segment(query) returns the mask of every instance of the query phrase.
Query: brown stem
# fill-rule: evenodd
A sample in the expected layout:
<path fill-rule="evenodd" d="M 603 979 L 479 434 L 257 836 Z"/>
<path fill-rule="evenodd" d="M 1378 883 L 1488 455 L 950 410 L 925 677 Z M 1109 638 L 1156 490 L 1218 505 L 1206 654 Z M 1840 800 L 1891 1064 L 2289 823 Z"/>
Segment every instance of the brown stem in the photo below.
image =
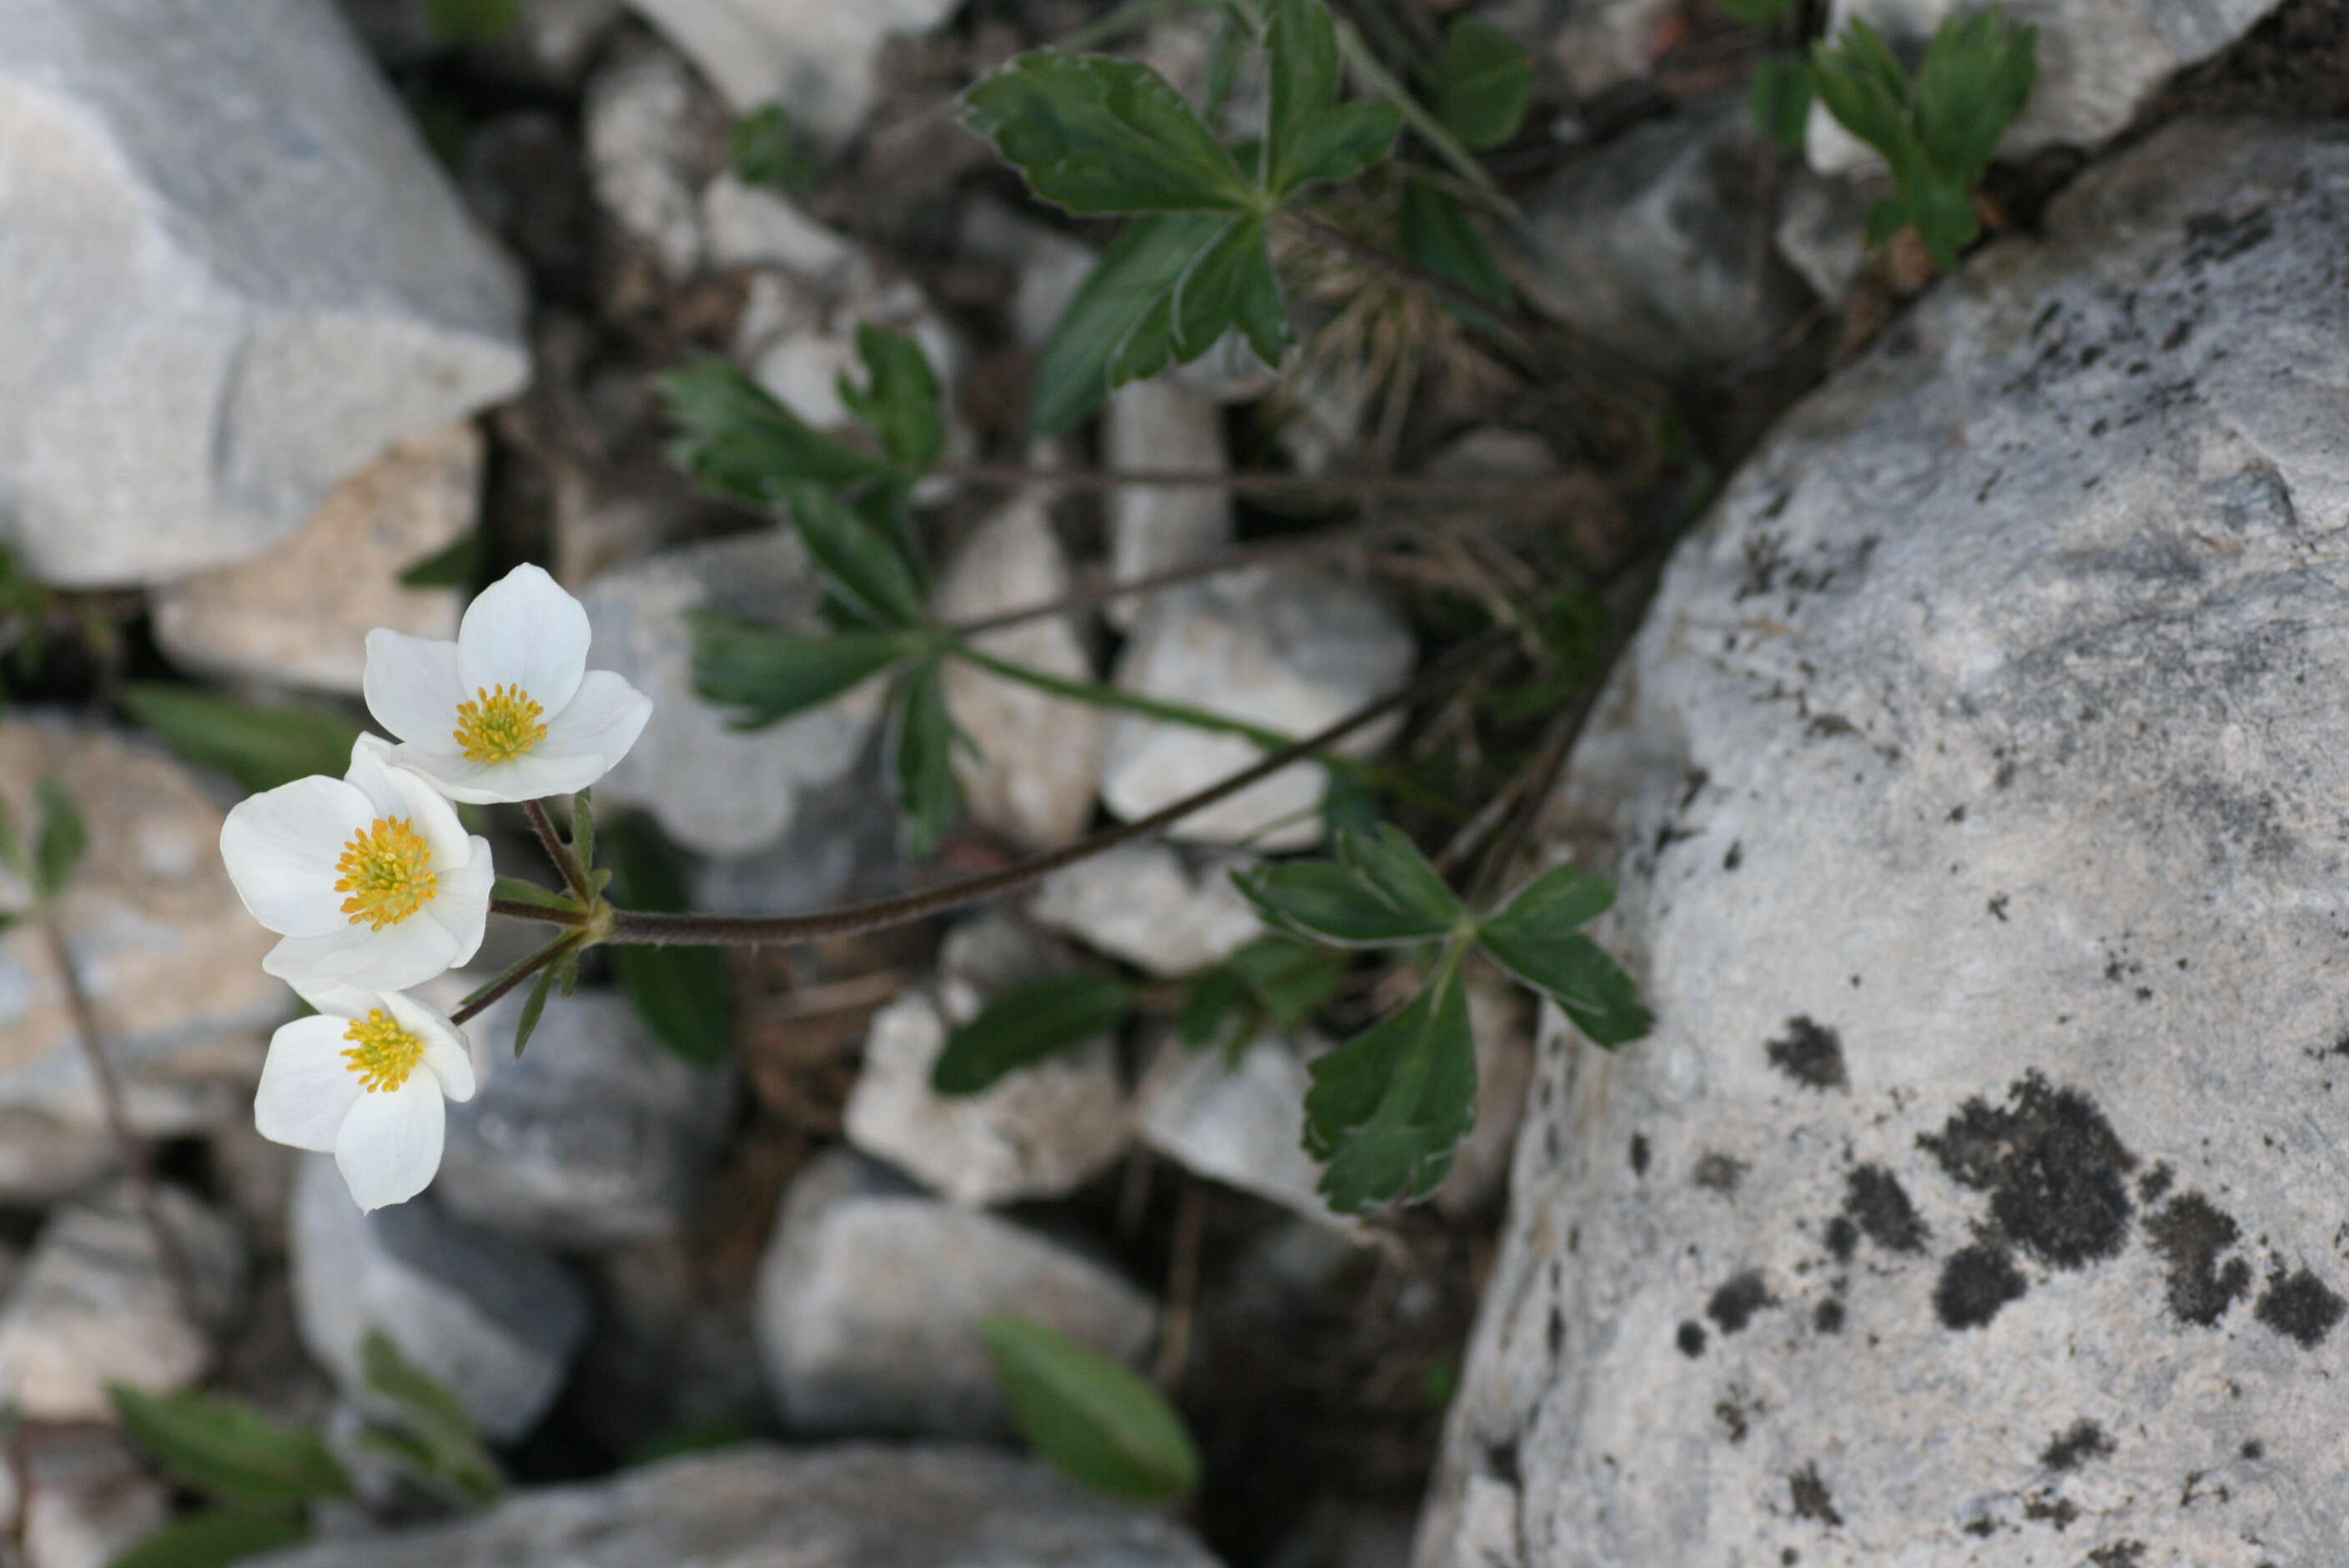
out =
<path fill-rule="evenodd" d="M 167 1283 L 189 1323 L 202 1333 L 208 1325 L 187 1259 L 165 1218 L 159 1188 L 146 1145 L 131 1131 L 119 1084 L 106 1053 L 104 1038 L 91 1002 L 54 909 L 44 908 L 36 916 L 49 956 L 64 993 L 75 1036 L 93 1078 L 109 1139 L 131 1184 L 135 1202 L 150 1233 Z"/>
<path fill-rule="evenodd" d="M 543 849 L 561 873 L 574 896 L 584 905 L 593 905 L 594 899 L 585 874 L 575 855 L 559 836 L 541 800 L 532 799 L 523 803 L 524 811 Z"/>
<path fill-rule="evenodd" d="M 468 995 L 459 1008 L 450 1015 L 451 1023 L 461 1025 L 471 1020 L 573 947 L 586 940 L 585 929 L 568 934 L 515 964 L 491 982 Z"/>
<path fill-rule="evenodd" d="M 520 919 L 574 927 L 585 925 L 588 917 L 580 912 L 555 908 L 522 901 L 492 898 L 489 906 L 492 913 Z"/>

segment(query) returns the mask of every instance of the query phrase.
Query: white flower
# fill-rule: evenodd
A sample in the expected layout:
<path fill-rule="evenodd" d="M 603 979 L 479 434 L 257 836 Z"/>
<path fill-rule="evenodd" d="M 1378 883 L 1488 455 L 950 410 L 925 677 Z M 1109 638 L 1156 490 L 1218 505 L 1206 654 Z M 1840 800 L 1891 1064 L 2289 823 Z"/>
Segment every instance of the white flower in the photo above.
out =
<path fill-rule="evenodd" d="M 585 789 L 616 765 L 636 742 L 651 712 L 651 702 L 616 673 L 585 670 L 591 633 L 584 607 L 536 565 L 523 564 L 484 591 L 466 609 L 456 643 L 429 640 L 379 628 L 367 634 L 363 688 L 375 719 L 401 739 L 396 759 L 428 775 L 449 797 L 471 803 L 522 801 Z"/>
<path fill-rule="evenodd" d="M 246 907 L 262 924 L 284 937 L 264 960 L 264 971 L 293 982 L 397 988 L 420 984 L 471 958 L 483 939 L 493 875 L 489 842 L 466 834 L 452 807 L 419 774 L 390 765 L 388 742 L 365 735 L 357 740 L 344 780 L 311 776 L 243 800 L 229 812 L 221 833 L 222 858 Z"/>
<path fill-rule="evenodd" d="M 476 1092 L 469 1041 L 444 1015 L 403 993 L 337 986 L 297 986 L 318 1013 L 281 1026 L 272 1039 L 255 1098 L 255 1124 L 264 1137 L 299 1149 L 333 1153 L 356 1202 L 364 1212 L 410 1199 L 429 1183 L 442 1158 L 446 1100 L 466 1101 Z"/>

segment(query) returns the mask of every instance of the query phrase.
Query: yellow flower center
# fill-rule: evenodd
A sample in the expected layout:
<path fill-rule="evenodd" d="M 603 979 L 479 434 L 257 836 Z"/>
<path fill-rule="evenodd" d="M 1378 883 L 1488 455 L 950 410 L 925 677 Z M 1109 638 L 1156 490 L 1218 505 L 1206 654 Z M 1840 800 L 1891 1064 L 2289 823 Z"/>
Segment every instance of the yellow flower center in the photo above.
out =
<path fill-rule="evenodd" d="M 491 689 L 477 688 L 477 699 L 460 704 L 454 738 L 464 757 L 477 763 L 502 763 L 528 753 L 547 735 L 543 707 L 518 686 L 502 685 Z"/>
<path fill-rule="evenodd" d="M 402 922 L 415 913 L 437 892 L 437 874 L 430 869 L 432 855 L 429 845 L 406 819 L 378 819 L 367 829 L 353 835 L 336 864 L 341 875 L 334 890 L 350 895 L 340 907 L 353 924 L 368 923 L 378 930 Z"/>
<path fill-rule="evenodd" d="M 342 1054 L 366 1092 L 395 1090 L 405 1083 L 423 1058 L 423 1044 L 418 1037 L 405 1030 L 382 1008 L 372 1009 L 365 1017 L 353 1020 L 344 1037 L 354 1044 Z"/>

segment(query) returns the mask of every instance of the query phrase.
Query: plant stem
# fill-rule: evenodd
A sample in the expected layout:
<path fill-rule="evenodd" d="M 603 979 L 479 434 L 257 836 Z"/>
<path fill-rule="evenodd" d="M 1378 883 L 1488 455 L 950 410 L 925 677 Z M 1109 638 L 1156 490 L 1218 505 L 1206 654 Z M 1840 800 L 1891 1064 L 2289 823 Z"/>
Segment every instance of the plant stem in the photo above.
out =
<path fill-rule="evenodd" d="M 1519 352 L 1536 359 L 1547 358 L 1518 328 L 1506 321 L 1506 308 L 1458 284 L 1430 269 L 1365 242 L 1302 211 L 1288 210 L 1280 216 L 1320 244 L 1433 295 L 1468 315 L 1469 320 L 1491 324 L 1495 334 Z"/>
<path fill-rule="evenodd" d="M 1392 75 L 1348 19 L 1338 15 L 1335 20 L 1339 45 L 1346 62 L 1373 91 L 1393 103 L 1410 128 L 1458 175 L 1477 190 L 1482 199 L 1496 210 L 1515 219 L 1522 216 L 1481 162 L 1464 146 Z"/>
<path fill-rule="evenodd" d="M 490 903 L 491 913 L 510 917 L 573 927 L 585 926 L 589 917 L 580 912 L 560 909 L 520 901 L 492 898 Z"/>
<path fill-rule="evenodd" d="M 571 949 L 585 943 L 589 933 L 583 928 L 570 932 L 515 964 L 491 982 L 469 995 L 450 1016 L 451 1022 L 461 1025 L 479 1016 L 490 1006 Z"/>
<path fill-rule="evenodd" d="M 573 895 L 584 905 L 592 906 L 594 898 L 585 870 L 568 846 L 562 841 L 542 801 L 532 799 L 523 803 L 524 811 L 543 849 L 563 876 Z"/>

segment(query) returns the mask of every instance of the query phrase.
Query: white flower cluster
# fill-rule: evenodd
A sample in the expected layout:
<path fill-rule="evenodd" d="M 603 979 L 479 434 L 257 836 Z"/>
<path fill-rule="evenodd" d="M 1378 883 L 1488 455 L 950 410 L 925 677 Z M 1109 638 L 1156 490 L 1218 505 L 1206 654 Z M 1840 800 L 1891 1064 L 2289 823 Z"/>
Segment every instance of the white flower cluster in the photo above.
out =
<path fill-rule="evenodd" d="M 366 1211 L 410 1199 L 429 1182 L 442 1157 L 445 1099 L 469 1100 L 476 1088 L 470 1042 L 450 1018 L 405 992 L 471 960 L 483 938 L 494 879 L 488 841 L 466 833 L 451 803 L 517 802 L 585 789 L 627 754 L 649 717 L 652 703 L 616 674 L 585 669 L 591 633 L 584 608 L 536 565 L 522 565 L 482 593 L 467 609 L 453 644 L 378 629 L 368 634 L 363 687 L 371 715 L 400 742 L 360 736 L 342 779 L 313 775 L 247 799 L 228 813 L 220 841 L 227 870 L 250 913 L 282 938 L 263 963 L 317 1011 L 275 1031 L 256 1094 L 255 1120 L 264 1136 L 296 1148 L 333 1153 L 357 1202 Z"/>

